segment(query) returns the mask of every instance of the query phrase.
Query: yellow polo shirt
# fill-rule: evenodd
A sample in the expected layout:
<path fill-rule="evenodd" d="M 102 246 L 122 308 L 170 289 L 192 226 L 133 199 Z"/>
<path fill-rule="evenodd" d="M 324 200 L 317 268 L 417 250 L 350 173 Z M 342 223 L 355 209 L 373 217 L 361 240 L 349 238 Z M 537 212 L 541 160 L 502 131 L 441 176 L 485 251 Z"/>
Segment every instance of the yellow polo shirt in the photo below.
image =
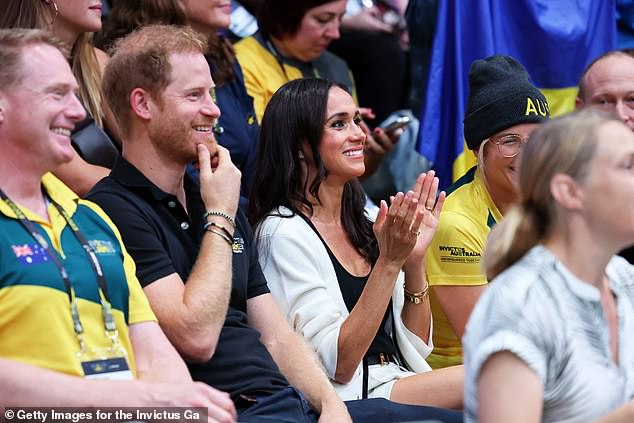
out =
<path fill-rule="evenodd" d="M 427 360 L 433 369 L 462 364 L 462 346 L 435 295 L 433 286 L 473 286 L 484 285 L 488 283 L 481 266 L 482 255 L 486 239 L 492 227 L 501 220 L 502 216 L 490 197 L 478 168 L 473 167 L 449 188 L 447 198 L 440 216 L 438 228 L 426 255 L 425 262 L 428 282 L 431 287 L 430 298 L 434 328 L 433 336 L 434 350 Z"/>

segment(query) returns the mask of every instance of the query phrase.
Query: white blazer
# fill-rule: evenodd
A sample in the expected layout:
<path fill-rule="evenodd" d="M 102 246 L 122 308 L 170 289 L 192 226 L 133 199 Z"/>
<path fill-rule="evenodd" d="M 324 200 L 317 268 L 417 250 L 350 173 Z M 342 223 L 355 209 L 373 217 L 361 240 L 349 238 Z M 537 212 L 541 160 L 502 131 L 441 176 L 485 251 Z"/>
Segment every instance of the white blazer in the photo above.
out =
<path fill-rule="evenodd" d="M 256 228 L 256 239 L 260 263 L 272 294 L 294 330 L 302 335 L 313 347 L 340 397 L 344 400 L 360 399 L 362 395 L 363 365 L 360 363 L 351 382 L 345 385 L 339 384 L 334 381 L 337 364 L 337 347 L 340 328 L 349 314 L 342 296 L 335 271 L 327 251 L 321 240 L 301 216 L 285 217 L 270 215 Z M 431 327 L 429 337 L 429 345 L 407 329 L 401 318 L 404 299 L 403 289 L 404 275 L 401 271 L 395 282 L 392 298 L 393 314 L 396 331 L 395 339 L 408 369 L 418 373 L 432 370 L 425 360 L 433 349 Z M 292 212 L 284 207 L 280 207 L 277 212 L 284 216 L 291 216 Z"/>

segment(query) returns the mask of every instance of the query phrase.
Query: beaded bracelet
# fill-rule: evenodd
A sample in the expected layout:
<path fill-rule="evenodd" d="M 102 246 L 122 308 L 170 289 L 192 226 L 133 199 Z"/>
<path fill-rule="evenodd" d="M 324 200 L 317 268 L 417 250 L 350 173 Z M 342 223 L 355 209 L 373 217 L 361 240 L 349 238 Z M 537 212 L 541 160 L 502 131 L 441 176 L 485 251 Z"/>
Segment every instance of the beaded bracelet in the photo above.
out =
<path fill-rule="evenodd" d="M 405 299 L 414 304 L 420 304 L 424 302 L 428 295 L 429 286 L 426 282 L 424 289 L 419 292 L 414 292 L 410 291 L 406 288 L 404 283 L 403 287 Z"/>
<path fill-rule="evenodd" d="M 213 228 L 214 227 L 209 227 L 205 229 L 207 230 L 206 231 L 214 234 L 219 236 L 224 239 L 231 248 L 233 248 L 233 241 L 225 234 L 218 230 Z"/>
<path fill-rule="evenodd" d="M 223 212 L 219 211 L 209 210 L 210 211 L 206 211 L 203 215 L 203 219 L 207 219 L 207 217 L 212 216 L 218 216 L 223 218 L 229 222 L 233 227 L 234 228 L 236 227 L 236 223 L 234 219 L 229 215 Z"/>

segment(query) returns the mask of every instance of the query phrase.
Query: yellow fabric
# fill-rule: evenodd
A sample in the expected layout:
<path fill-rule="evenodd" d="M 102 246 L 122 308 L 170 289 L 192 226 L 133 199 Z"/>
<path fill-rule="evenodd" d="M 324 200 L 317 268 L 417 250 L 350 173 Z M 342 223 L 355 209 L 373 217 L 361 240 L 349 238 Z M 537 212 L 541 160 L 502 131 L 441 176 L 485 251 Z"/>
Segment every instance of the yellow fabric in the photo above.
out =
<path fill-rule="evenodd" d="M 426 255 L 425 262 L 428 281 L 431 287 L 430 301 L 434 323 L 434 332 L 433 336 L 434 350 L 427 360 L 433 369 L 462 363 L 462 344 L 455 334 L 435 295 L 433 286 L 474 286 L 487 284 L 487 280 L 481 269 L 481 257 L 491 224 L 500 221 L 502 216 L 490 197 L 483 182 L 479 171 L 472 169 L 452 186 L 440 216 L 438 228 Z"/>
<path fill-rule="evenodd" d="M 463 144 L 463 152 L 456 158 L 454 162 L 452 171 L 453 177 L 453 183 L 470 169 L 477 164 L 477 158 L 475 154 L 468 148 L 465 141 Z"/>
<path fill-rule="evenodd" d="M 248 94 L 253 97 L 255 111 L 259 122 L 261 122 L 266 106 L 277 89 L 290 80 L 298 79 L 302 77 L 301 71 L 294 67 L 281 63 L 253 37 L 247 37 L 236 44 L 235 49 L 237 58 L 242 68 L 244 76 L 245 84 Z"/>
<path fill-rule="evenodd" d="M 570 112 L 575 109 L 575 101 L 577 96 L 578 88 L 576 87 L 570 87 L 572 88 L 552 89 L 540 89 L 547 99 L 549 104 L 549 108 L 551 113 L 551 117 L 559 116 Z"/>
<path fill-rule="evenodd" d="M 79 361 L 76 356 L 79 350 L 70 313 L 68 296 L 65 290 L 51 285 L 50 266 L 16 266 L 14 260 L 3 263 L 5 270 L 14 265 L 16 272 L 1 271 L 0 310 L 0 357 L 23 362 L 56 371 L 79 376 L 83 375 Z M 128 322 L 126 324 L 124 311 L 113 307 L 113 312 L 121 344 L 128 354 L 128 362 L 134 375 L 136 374 L 133 350 L 129 337 L 128 325 L 148 321 L 157 321 L 135 275 L 135 264 L 124 248 L 118 230 L 102 210 L 95 204 L 81 199 L 53 175 L 48 174 L 43 177 L 42 182 L 48 195 L 74 218 L 80 213 L 97 222 L 104 234 L 111 229 L 119 243 L 120 255 L 110 254 L 110 261 L 123 259 L 123 272 L 127 280 L 127 291 L 115 290 L 109 293 L 111 297 L 127 295 Z M 111 344 L 104 332 L 101 304 L 77 296 L 77 300 L 81 321 L 84 327 L 86 344 L 92 349 L 106 348 Z M 66 231 L 62 239 L 62 233 L 68 224 L 52 203 L 48 208 L 50 224 L 26 208 L 21 207 L 27 218 L 44 229 L 54 247 L 65 260 L 73 255 L 84 253 L 60 246 L 63 241 L 75 236 Z M 15 218 L 15 214 L 4 202 L 0 202 L 0 213 L 9 218 Z M 93 278 L 88 288 L 76 287 L 75 291 L 89 289 L 98 290 Z M 106 243 L 103 251 L 96 251 L 98 255 L 114 252 Z M 112 285 L 108 278 L 109 291 L 114 287 L 122 289 L 122 285 Z M 74 267 L 68 267 L 69 274 L 73 280 Z M 84 233 L 90 242 L 95 240 Z M 11 249 L 10 245 L 4 245 L 3 249 Z M 10 219 L 3 224 L 12 224 Z M 107 278 L 112 276 L 105 272 Z M 92 212 L 99 217 L 91 216 Z"/>

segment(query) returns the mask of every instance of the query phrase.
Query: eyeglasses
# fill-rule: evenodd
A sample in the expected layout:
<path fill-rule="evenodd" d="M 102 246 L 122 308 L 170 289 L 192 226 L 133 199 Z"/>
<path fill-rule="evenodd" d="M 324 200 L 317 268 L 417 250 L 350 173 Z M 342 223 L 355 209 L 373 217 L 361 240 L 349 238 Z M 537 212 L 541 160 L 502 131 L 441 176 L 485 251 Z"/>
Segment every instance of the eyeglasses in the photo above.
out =
<path fill-rule="evenodd" d="M 517 134 L 505 134 L 495 138 L 491 138 L 490 141 L 497 145 L 498 150 L 503 157 L 508 158 L 512 158 L 518 155 L 523 145 L 527 141 L 528 137 L 523 137 Z"/>

